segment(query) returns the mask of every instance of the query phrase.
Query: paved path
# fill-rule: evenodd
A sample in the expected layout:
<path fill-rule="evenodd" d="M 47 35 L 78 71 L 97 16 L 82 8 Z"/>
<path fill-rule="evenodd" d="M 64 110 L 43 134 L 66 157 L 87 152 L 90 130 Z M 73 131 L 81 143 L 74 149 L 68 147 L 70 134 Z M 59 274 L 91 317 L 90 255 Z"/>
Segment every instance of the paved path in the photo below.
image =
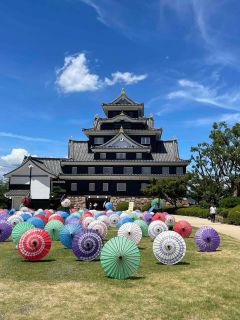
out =
<path fill-rule="evenodd" d="M 213 223 L 207 219 L 204 219 L 195 217 L 183 216 L 179 215 L 175 215 L 176 221 L 182 220 L 186 220 L 187 221 L 193 226 L 198 227 L 207 226 L 211 226 L 217 231 L 220 233 L 230 236 L 239 240 L 240 240 L 240 226 L 236 226 L 232 225 L 217 223 Z"/>

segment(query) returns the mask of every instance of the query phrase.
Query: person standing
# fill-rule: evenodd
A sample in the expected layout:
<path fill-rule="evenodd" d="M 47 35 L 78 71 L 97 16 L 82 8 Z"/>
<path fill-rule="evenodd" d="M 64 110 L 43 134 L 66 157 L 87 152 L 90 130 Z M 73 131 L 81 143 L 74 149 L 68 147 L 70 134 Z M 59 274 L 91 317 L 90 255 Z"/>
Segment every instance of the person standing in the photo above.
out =
<path fill-rule="evenodd" d="M 216 206 L 213 204 L 212 204 L 210 208 L 210 214 L 211 222 L 215 223 L 216 214 L 217 210 Z"/>

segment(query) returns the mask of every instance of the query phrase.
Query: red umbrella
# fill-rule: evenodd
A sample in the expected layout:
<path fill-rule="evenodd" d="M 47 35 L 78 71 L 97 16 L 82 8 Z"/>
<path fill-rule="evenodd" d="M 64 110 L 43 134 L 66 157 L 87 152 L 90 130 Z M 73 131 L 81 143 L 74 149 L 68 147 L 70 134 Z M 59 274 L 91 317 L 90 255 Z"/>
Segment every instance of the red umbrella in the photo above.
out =
<path fill-rule="evenodd" d="M 165 222 L 165 214 L 161 213 L 162 212 L 158 212 L 154 214 L 152 218 L 152 221 L 160 220 L 164 222 Z"/>
<path fill-rule="evenodd" d="M 53 214 L 49 217 L 48 221 L 57 220 L 63 223 L 64 225 L 64 218 L 61 216 L 57 214 Z"/>
<path fill-rule="evenodd" d="M 35 261 L 39 260 L 46 256 L 49 252 L 51 247 L 51 238 L 47 231 L 40 229 L 34 228 L 36 229 L 30 229 L 25 232 L 21 237 L 18 243 L 18 250 L 19 252 L 26 260 Z"/>
<path fill-rule="evenodd" d="M 46 213 L 45 217 L 48 219 L 49 219 L 49 217 L 54 213 L 46 209 L 44 210 Z"/>
<path fill-rule="evenodd" d="M 48 221 L 48 220 L 44 214 L 37 214 L 33 216 L 36 217 L 37 217 L 41 219 L 44 223 L 45 225 Z"/>
<path fill-rule="evenodd" d="M 87 217 L 93 217 L 93 214 L 91 212 L 87 211 L 83 213 L 81 219 L 82 220 Z"/>
<path fill-rule="evenodd" d="M 190 236 L 192 232 L 192 226 L 187 221 L 183 220 L 179 221 L 174 224 L 173 230 L 179 234 L 184 238 L 186 238 Z"/>

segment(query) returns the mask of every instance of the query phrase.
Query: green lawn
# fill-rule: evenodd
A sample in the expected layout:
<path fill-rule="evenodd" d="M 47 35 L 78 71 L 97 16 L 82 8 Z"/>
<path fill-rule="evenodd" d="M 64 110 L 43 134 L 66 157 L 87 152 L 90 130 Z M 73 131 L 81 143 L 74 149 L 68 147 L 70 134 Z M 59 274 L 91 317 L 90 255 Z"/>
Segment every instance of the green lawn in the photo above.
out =
<path fill-rule="evenodd" d="M 54 242 L 51 252 L 42 262 L 28 262 L 23 260 L 11 241 L 0 244 L 0 268 L 1 272 L 0 289 L 0 320 L 15 319 L 92 319 L 163 319 L 212 320 L 223 319 L 240 320 L 240 242 L 229 237 L 222 236 L 221 246 L 216 253 L 199 253 L 192 238 L 187 239 L 187 253 L 183 261 L 177 265 L 167 266 L 157 263 L 152 253 L 152 243 L 149 238 L 144 238 L 139 245 L 142 254 L 141 265 L 137 273 L 131 279 L 123 280 L 116 280 L 106 277 L 102 269 L 99 261 L 87 262 L 78 262 L 70 249 L 64 249 L 60 242 Z M 108 235 L 109 239 L 116 234 L 116 230 L 110 230 Z"/>

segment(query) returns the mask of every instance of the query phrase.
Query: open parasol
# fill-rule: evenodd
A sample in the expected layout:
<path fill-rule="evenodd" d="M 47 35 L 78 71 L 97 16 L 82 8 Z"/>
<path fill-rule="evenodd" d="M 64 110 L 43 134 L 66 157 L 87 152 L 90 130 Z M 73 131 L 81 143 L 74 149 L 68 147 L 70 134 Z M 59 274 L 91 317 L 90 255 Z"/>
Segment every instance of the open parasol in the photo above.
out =
<path fill-rule="evenodd" d="M 20 222 L 23 222 L 24 221 L 22 217 L 20 216 L 18 216 L 14 214 L 15 215 L 10 216 L 7 220 L 7 222 L 11 224 L 13 227 Z"/>
<path fill-rule="evenodd" d="M 105 223 L 98 220 L 95 220 L 89 224 L 88 228 L 93 230 L 97 232 L 102 238 L 103 240 L 106 237 L 108 229 Z"/>
<path fill-rule="evenodd" d="M 78 259 L 81 260 L 92 260 L 96 259 L 99 255 L 101 251 L 102 245 L 102 238 L 95 232 L 90 230 L 86 230 L 83 232 L 81 232 L 76 235 L 75 236 L 73 240 L 72 245 L 73 252 Z"/>
<path fill-rule="evenodd" d="M 67 224 L 60 230 L 59 235 L 59 239 L 64 246 L 68 248 L 72 248 L 72 242 L 75 235 L 81 232 L 82 228 L 82 227 L 76 224 Z"/>
<path fill-rule="evenodd" d="M 142 236 L 144 237 L 148 236 L 148 224 L 143 220 L 137 220 L 133 222 L 135 223 L 140 226 L 140 227 L 142 231 Z"/>
<path fill-rule="evenodd" d="M 0 242 L 6 241 L 10 236 L 12 232 L 12 225 L 7 222 L 2 220 L 1 222 L 0 220 Z"/>
<path fill-rule="evenodd" d="M 173 227 L 175 223 L 175 218 L 173 216 L 168 214 L 168 215 L 165 216 L 165 222 L 168 227 L 169 228 L 173 228 Z"/>
<path fill-rule="evenodd" d="M 15 244 L 17 244 L 19 240 L 23 233 L 25 233 L 27 230 L 35 228 L 35 226 L 29 222 L 27 221 L 23 221 L 25 222 L 21 222 L 15 225 L 12 231 L 12 239 Z"/>
<path fill-rule="evenodd" d="M 51 220 L 53 221 L 49 221 L 45 226 L 45 230 L 49 233 L 52 240 L 59 240 L 59 233 L 60 231 L 63 227 L 63 223 L 58 220 Z"/>
<path fill-rule="evenodd" d="M 49 233 L 44 230 L 35 228 L 27 231 L 23 234 L 19 240 L 18 245 L 18 250 L 21 255 L 26 259 L 32 261 L 40 260 L 41 259 L 46 256 L 49 252 L 51 247 L 51 239 Z"/>
<path fill-rule="evenodd" d="M 110 240 L 103 246 L 100 258 L 101 264 L 104 270 L 109 277 L 117 279 L 123 279 L 127 278 L 131 276 L 135 273 L 138 268 L 140 264 L 140 252 L 137 246 L 134 241 L 125 237 L 115 237 Z"/>
<path fill-rule="evenodd" d="M 117 227 L 118 221 L 119 223 L 120 218 L 118 214 L 112 214 L 109 216 L 110 226 L 113 227 Z"/>
<path fill-rule="evenodd" d="M 161 233 L 168 230 L 168 226 L 162 221 L 158 220 L 151 222 L 148 228 L 148 234 L 152 240 L 156 238 L 156 236 L 157 236 Z"/>
<path fill-rule="evenodd" d="M 82 222 L 82 226 L 85 228 L 88 228 L 89 224 L 94 221 L 95 221 L 94 217 L 90 217 L 90 215 L 88 218 L 88 216 L 84 218 L 83 218 Z"/>
<path fill-rule="evenodd" d="M 37 228 L 44 229 L 45 224 L 44 223 L 44 222 L 41 218 L 34 216 L 32 218 L 28 219 L 28 223 L 29 222 L 35 226 Z"/>
<path fill-rule="evenodd" d="M 192 232 L 192 228 L 191 224 L 184 220 L 183 220 L 176 222 L 174 225 L 174 226 L 173 230 L 178 233 L 184 238 L 186 238 L 190 236 Z"/>
<path fill-rule="evenodd" d="M 141 241 L 142 235 L 142 231 L 139 225 L 133 222 L 128 222 L 130 223 L 126 223 L 121 226 L 118 231 L 118 236 L 123 236 L 128 238 L 132 240 L 137 244 Z"/>
<path fill-rule="evenodd" d="M 155 256 L 158 261 L 164 264 L 171 265 L 175 264 L 181 261 L 183 258 L 186 252 L 186 245 L 184 239 L 177 233 L 173 231 L 166 231 L 161 233 L 155 238 L 155 239 L 153 243 L 153 252 Z"/>
<path fill-rule="evenodd" d="M 201 251 L 209 252 L 216 251 L 220 244 L 220 239 L 219 235 L 216 230 L 211 227 L 206 226 L 198 229 L 195 235 L 195 242 L 199 248 L 200 252 Z"/>

